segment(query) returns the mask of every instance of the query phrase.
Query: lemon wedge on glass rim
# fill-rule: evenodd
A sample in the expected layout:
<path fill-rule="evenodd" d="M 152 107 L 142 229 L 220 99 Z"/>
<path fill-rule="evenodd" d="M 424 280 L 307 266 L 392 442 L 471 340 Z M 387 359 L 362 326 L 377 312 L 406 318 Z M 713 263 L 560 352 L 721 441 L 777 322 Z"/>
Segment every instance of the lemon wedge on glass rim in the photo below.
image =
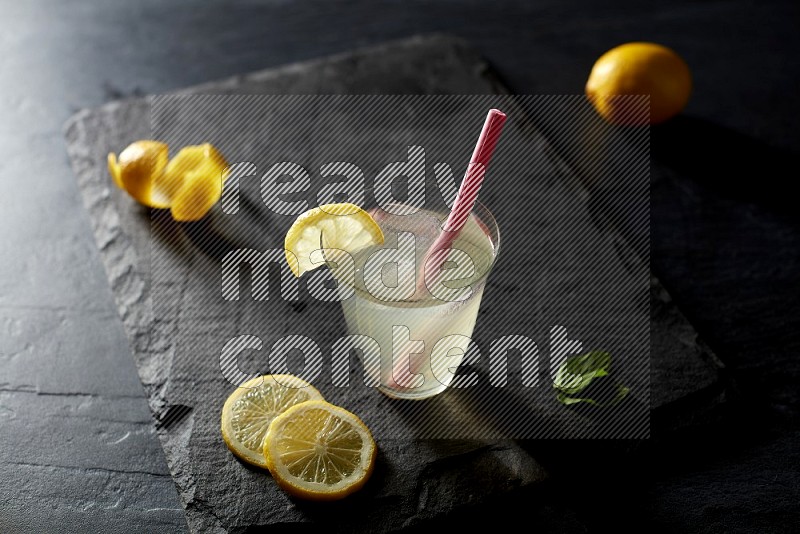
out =
<path fill-rule="evenodd" d="M 264 455 L 268 469 L 279 486 L 293 496 L 314 500 L 327 501 L 341 499 L 360 489 L 371 476 L 374 466 L 377 448 L 370 432 L 360 418 L 344 409 L 321 400 L 315 400 L 297 404 L 275 418 L 270 425 L 264 444 Z"/>
<path fill-rule="evenodd" d="M 363 209 L 351 203 L 336 203 L 322 205 L 305 212 L 298 217 L 287 233 L 284 246 L 287 261 L 294 275 L 300 277 L 304 272 L 312 270 L 323 264 L 311 262 L 311 253 L 319 249 L 323 241 L 326 249 L 337 249 L 352 253 L 372 245 L 378 245 L 384 242 L 383 232 L 373 218 Z"/>
<path fill-rule="evenodd" d="M 263 375 L 248 381 L 237 388 L 224 403 L 221 416 L 221 431 L 223 439 L 228 447 L 237 457 L 246 462 L 261 467 L 267 467 L 263 454 L 264 440 L 271 422 L 279 415 L 293 406 L 311 400 L 323 400 L 321 393 L 308 383 L 297 377 L 290 375 Z"/>

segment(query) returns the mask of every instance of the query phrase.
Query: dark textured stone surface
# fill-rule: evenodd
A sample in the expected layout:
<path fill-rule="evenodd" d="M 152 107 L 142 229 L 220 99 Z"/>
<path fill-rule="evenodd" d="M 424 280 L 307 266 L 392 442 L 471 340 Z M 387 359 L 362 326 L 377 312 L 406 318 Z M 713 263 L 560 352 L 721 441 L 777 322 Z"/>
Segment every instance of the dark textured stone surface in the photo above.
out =
<path fill-rule="evenodd" d="M 216 279 L 185 282 L 203 272 L 217 273 L 217 260 L 198 255 L 190 237 L 188 241 L 173 224 L 155 222 L 154 231 L 170 238 L 150 249 L 150 219 L 123 194 L 110 187 L 102 157 L 108 151 L 149 134 L 150 108 L 146 100 L 133 100 L 78 114 L 66 127 L 69 149 L 95 228 L 97 239 L 156 419 L 171 421 L 159 431 L 193 529 L 237 531 L 251 525 L 316 521 L 320 509 L 287 499 L 264 474 L 243 468 L 223 447 L 217 431 L 218 408 L 230 388 L 218 371 L 213 346 L 225 332 L 225 322 L 245 331 L 266 318 L 255 308 L 245 313 L 224 312 L 226 306 L 196 290 L 196 286 L 216 292 Z M 369 508 L 373 513 L 341 520 L 344 529 L 390 530 L 445 516 L 460 508 L 545 480 L 547 474 L 537 461 L 515 442 L 455 441 L 412 441 L 388 435 L 381 425 L 404 423 L 383 406 L 377 392 L 356 393 L 325 390 L 326 396 L 355 410 L 375 430 L 382 455 L 375 480 L 356 498 L 340 506 L 342 511 Z M 484 62 L 461 41 L 439 37 L 418 39 L 340 57 L 255 74 L 190 90 L 216 93 L 341 92 L 370 85 L 370 90 L 397 93 L 506 92 L 491 76 Z M 716 384 L 718 367 L 685 319 L 678 313 L 656 281 L 652 293 L 652 337 L 655 384 L 652 403 L 661 410 L 680 398 Z M 528 222 L 548 228 L 557 220 L 569 235 L 591 235 L 594 231 L 586 210 L 569 189 L 545 185 L 568 171 L 555 161 L 536 170 L 541 207 L 531 210 L 545 215 Z M 615 265 L 625 245 L 581 251 L 558 248 L 547 250 L 549 238 L 534 247 L 553 259 L 540 261 L 540 276 L 549 275 L 547 286 L 557 298 L 558 278 L 577 284 L 576 272 L 593 273 L 602 264 Z M 495 306 L 480 324 L 489 332 L 531 333 L 525 314 L 510 315 Z M 526 221 L 513 215 L 525 211 L 506 186 L 486 189 L 484 200 L 501 206 L 499 217 L 513 221 L 518 230 Z M 534 161 L 547 161 L 541 140 L 535 136 L 519 147 L 509 133 L 511 150 L 532 152 Z M 527 258 L 523 244 L 510 243 L 510 277 Z M 532 404 L 547 425 L 565 425 L 569 419 Z M 491 292 L 524 280 L 508 278 L 499 266 Z M 634 339 L 643 339 L 634 330 L 622 337 L 618 353 L 635 347 Z M 597 259 L 591 270 L 568 258 L 565 253 Z M 237 146 L 231 133 L 212 131 L 211 135 Z M 275 313 L 293 315 L 288 303 L 276 303 Z M 320 324 L 331 311 L 315 305 L 323 315 L 303 324 Z M 602 340 L 610 325 L 590 328 Z M 694 413 L 705 401 L 684 406 L 685 413 Z M 554 270 L 548 264 L 572 265 L 572 271 Z M 150 260 L 164 278 L 152 278 Z M 545 208 L 572 202 L 573 208 Z M 483 307 L 493 307 L 490 293 Z M 216 316 L 213 326 L 203 317 Z M 612 305 L 607 293 L 602 306 Z M 419 75 L 427 67 L 431 71 L 420 79 Z M 556 313 L 542 308 L 535 313 Z M 535 285 L 523 291 L 532 295 Z"/>
<path fill-rule="evenodd" d="M 110 105 L 99 112 L 80 113 L 67 127 L 69 149 L 95 228 L 96 236 L 150 402 L 157 419 L 170 421 L 160 432 L 170 467 L 181 493 L 191 529 L 198 531 L 237 531 L 260 524 L 316 522 L 324 509 L 288 499 L 262 471 L 246 469 L 224 448 L 218 432 L 218 409 L 230 389 L 218 369 L 214 354 L 202 349 L 219 340 L 224 315 L 217 318 L 217 326 L 208 331 L 209 301 L 200 296 L 170 295 L 174 288 L 185 286 L 189 268 L 203 272 L 205 259 L 190 242 L 169 244 L 166 261 L 161 269 L 169 279 L 152 280 L 150 269 L 150 219 L 123 194 L 110 188 L 100 154 L 149 134 L 150 112 L 145 100 Z M 480 502 L 491 495 L 539 482 L 546 477 L 544 470 L 521 448 L 512 442 L 456 441 L 432 442 L 386 439 L 378 441 L 381 453 L 374 481 L 361 494 L 334 509 L 342 514 L 341 527 L 346 530 L 392 530 L 441 515 L 463 505 Z M 411 93 L 440 93 L 447 87 L 492 91 L 491 78 L 483 78 L 480 60 L 463 44 L 445 39 L 417 40 L 364 53 L 254 75 L 220 83 L 220 92 L 330 92 L 363 85 L 362 80 L 383 79 L 384 87 Z M 397 73 L 399 66 L 407 64 L 427 64 L 433 69 L 427 77 L 419 78 L 415 69 Z M 169 327 L 182 312 L 181 337 Z M 279 303 L 276 312 L 291 313 L 287 303 Z M 172 225 L 162 231 L 180 236 L 179 230 Z M 371 424 L 369 410 L 357 412 Z M 154 282 L 158 284 L 159 300 L 152 296 Z M 182 263 L 187 254 L 197 256 L 189 264 Z M 217 293 L 216 284 L 199 284 Z M 250 312 L 235 316 L 260 316 L 255 309 Z M 190 354 L 175 360 L 174 352 Z M 215 90 L 216 86 L 204 86 L 200 91 Z M 203 342 L 203 329 L 212 335 Z M 214 271 L 215 260 L 207 266 Z"/>

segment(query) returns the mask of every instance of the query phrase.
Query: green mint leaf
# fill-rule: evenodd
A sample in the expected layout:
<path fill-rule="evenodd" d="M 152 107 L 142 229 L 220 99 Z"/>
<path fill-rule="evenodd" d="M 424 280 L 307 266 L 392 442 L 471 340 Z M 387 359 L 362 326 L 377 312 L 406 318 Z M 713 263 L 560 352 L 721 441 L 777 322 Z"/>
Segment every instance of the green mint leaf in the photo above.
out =
<path fill-rule="evenodd" d="M 594 379 L 608 375 L 611 364 L 611 357 L 609 353 L 600 351 L 593 351 L 583 355 L 577 355 L 568 357 L 558 370 L 553 385 L 553 387 L 566 394 L 574 394 L 579 392 L 586 388 Z"/>
<path fill-rule="evenodd" d="M 557 393 L 557 401 L 565 405 L 571 405 L 579 403 L 585 403 L 599 407 L 609 407 L 617 404 L 625 398 L 629 392 L 630 389 L 622 385 L 617 385 L 617 391 L 615 396 L 609 401 L 602 403 L 590 398 L 578 397 L 571 397 L 561 392 Z"/>
<path fill-rule="evenodd" d="M 557 393 L 557 401 L 565 405 L 570 405 L 579 403 L 584 402 L 593 405 L 597 405 L 597 402 L 592 399 L 584 398 L 570 397 L 562 393 Z"/>

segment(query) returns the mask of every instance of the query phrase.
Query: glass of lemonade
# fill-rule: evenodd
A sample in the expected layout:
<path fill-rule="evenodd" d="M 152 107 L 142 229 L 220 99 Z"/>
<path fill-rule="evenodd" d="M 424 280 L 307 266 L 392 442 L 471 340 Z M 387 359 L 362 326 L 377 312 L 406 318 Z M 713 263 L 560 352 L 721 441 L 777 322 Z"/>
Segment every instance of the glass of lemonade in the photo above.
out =
<path fill-rule="evenodd" d="M 423 272 L 420 268 L 449 213 L 446 208 L 414 210 L 400 203 L 367 209 L 384 232 L 385 243 L 358 251 L 352 255 L 355 265 L 355 276 L 339 286 L 354 294 L 341 301 L 349 335 L 359 336 L 359 355 L 364 365 L 367 378 L 388 396 L 403 399 L 423 399 L 439 394 L 453 384 L 453 375 L 469 347 L 485 285 L 499 251 L 499 232 L 494 216 L 477 201 L 472 213 L 447 254 L 442 273 L 435 282 L 419 283 Z"/>

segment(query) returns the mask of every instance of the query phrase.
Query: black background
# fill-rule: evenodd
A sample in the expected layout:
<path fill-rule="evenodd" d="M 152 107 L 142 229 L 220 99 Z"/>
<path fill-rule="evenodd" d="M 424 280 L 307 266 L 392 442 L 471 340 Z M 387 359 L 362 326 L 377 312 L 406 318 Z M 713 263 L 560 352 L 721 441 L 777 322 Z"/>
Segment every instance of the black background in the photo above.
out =
<path fill-rule="evenodd" d="M 633 456 L 610 444 L 534 444 L 555 475 L 546 489 L 461 518 L 506 523 L 513 512 L 529 519 L 531 528 L 655 527 L 675 531 L 791 531 L 800 519 L 800 439 L 798 381 L 800 377 L 800 222 L 792 191 L 799 149 L 800 5 L 792 2 L 495 2 L 161 1 L 4 2 L 0 19 L 0 174 L 4 191 L 0 197 L 0 392 L 6 408 L 0 419 L 0 530 L 165 531 L 185 529 L 182 513 L 156 437 L 64 149 L 60 125 L 76 110 L 126 96 L 158 92 L 422 32 L 447 31 L 467 39 L 489 59 L 515 93 L 580 94 L 593 61 L 608 48 L 632 40 L 652 40 L 673 47 L 688 61 L 694 76 L 694 93 L 683 118 L 652 130 L 652 269 L 727 367 L 740 393 L 708 424 L 657 439 Z M 25 433 L 2 432 L 2 417 L 25 418 Z M 105 446 L 125 436 L 124 455 Z"/>

